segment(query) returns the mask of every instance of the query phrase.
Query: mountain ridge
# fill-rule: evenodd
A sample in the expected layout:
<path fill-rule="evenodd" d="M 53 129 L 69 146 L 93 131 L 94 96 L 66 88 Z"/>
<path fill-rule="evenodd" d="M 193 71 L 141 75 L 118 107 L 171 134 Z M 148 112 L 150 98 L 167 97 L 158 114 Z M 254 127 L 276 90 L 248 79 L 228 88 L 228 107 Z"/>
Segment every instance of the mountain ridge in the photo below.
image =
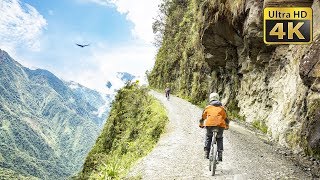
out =
<path fill-rule="evenodd" d="M 6 169 L 10 169 L 22 175 L 37 177 L 43 179 L 53 178 L 62 179 L 75 173 L 81 166 L 85 156 L 94 142 L 106 117 L 109 106 L 100 93 L 89 89 L 82 86 L 78 89 L 71 89 L 67 83 L 57 77 L 49 71 L 41 69 L 32 70 L 23 66 L 9 56 L 7 52 L 0 50 L 0 123 L 0 167 Z M 99 117 L 96 112 L 103 106 L 106 108 L 105 113 Z"/>

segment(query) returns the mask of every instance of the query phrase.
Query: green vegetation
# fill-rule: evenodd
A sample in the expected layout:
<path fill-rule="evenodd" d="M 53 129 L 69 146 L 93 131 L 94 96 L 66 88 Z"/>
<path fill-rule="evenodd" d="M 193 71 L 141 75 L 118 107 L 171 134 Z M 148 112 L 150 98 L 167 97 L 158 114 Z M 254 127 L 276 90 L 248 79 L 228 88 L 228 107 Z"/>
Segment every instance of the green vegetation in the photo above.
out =
<path fill-rule="evenodd" d="M 151 88 L 164 89 L 167 84 L 170 84 L 173 92 L 180 97 L 190 100 L 192 103 L 199 104 L 207 98 L 208 84 L 206 80 L 206 75 L 202 71 L 207 71 L 208 68 L 204 60 L 203 54 L 201 50 L 200 37 L 199 33 L 200 25 L 197 20 L 199 17 L 197 12 L 200 12 L 199 2 L 194 0 L 192 1 L 179 1 L 176 0 L 172 1 L 164 1 L 160 9 L 165 16 L 165 19 L 160 19 L 155 22 L 154 27 L 154 31 L 162 34 L 161 45 L 156 57 L 156 62 L 153 70 L 149 73 L 148 78 Z"/>
<path fill-rule="evenodd" d="M 10 127 L 2 126 L 2 123 L 0 121 L 0 151 L 1 157 L 0 162 L 0 166 L 11 170 L 15 172 L 24 176 L 31 176 L 42 178 L 56 177 L 56 178 L 68 176 L 64 172 L 63 164 L 54 153 L 52 148 L 47 144 L 44 139 L 38 135 L 31 129 L 29 128 L 27 124 L 16 117 L 4 117 L 0 112 L 0 119 L 6 119 L 10 120 Z M 3 120 L 4 124 L 6 124 L 7 120 Z M 3 177 L 9 177 L 8 175 Z"/>
<path fill-rule="evenodd" d="M 226 97 L 228 92 L 229 102 L 235 100 L 235 93 L 239 85 L 237 77 L 237 70 L 228 68 L 209 62 L 205 57 L 203 42 L 204 31 L 207 27 L 208 23 L 214 21 L 214 17 L 226 16 L 230 22 L 234 22 L 237 13 L 242 13 L 243 0 L 232 1 L 228 0 L 223 2 L 218 0 L 211 1 L 209 0 L 189 0 L 185 1 L 175 0 L 164 0 L 160 8 L 162 14 L 161 18 L 156 20 L 153 26 L 153 30 L 161 37 L 156 44 L 160 46 L 156 57 L 156 61 L 153 70 L 147 73 L 150 87 L 156 89 L 164 89 L 167 84 L 170 84 L 172 90 L 176 95 L 202 107 L 206 105 L 209 92 L 213 91 L 218 92 L 222 97 Z M 236 117 L 236 111 L 232 110 L 232 114 Z M 218 7 L 225 2 L 225 6 Z M 230 88 L 227 93 L 226 88 Z"/>
<path fill-rule="evenodd" d="M 272 57 L 276 47 L 265 46 L 261 39 L 263 24 L 259 23 L 261 12 L 257 5 L 264 4 L 258 1 L 256 5 L 248 3 L 244 0 L 163 0 L 160 10 L 161 14 L 153 25 L 153 30 L 158 36 L 156 44 L 160 47 L 157 53 L 155 64 L 152 71 L 147 73 L 149 84 L 152 89 L 163 89 L 169 83 L 174 94 L 191 102 L 203 108 L 207 103 L 208 95 L 212 92 L 218 92 L 227 107 L 228 118 L 243 121 L 247 118 L 239 115 L 240 109 L 238 105 L 240 98 L 246 98 L 246 92 L 256 100 L 258 104 L 265 105 L 267 111 L 274 112 L 269 98 L 264 99 L 266 94 L 276 92 L 268 80 L 273 76 L 271 66 L 282 69 L 288 63 L 269 64 L 268 60 Z M 320 154 L 319 141 L 320 137 L 318 131 L 320 126 L 319 105 L 316 101 L 320 98 L 318 92 L 312 100 L 307 98 L 302 104 L 306 105 L 304 112 L 296 113 L 291 108 L 287 108 L 288 113 L 293 113 L 298 122 L 303 123 L 302 132 L 298 134 L 287 137 L 288 143 L 296 144 L 301 138 L 301 145 L 310 156 Z M 306 49 L 314 47 L 317 53 L 318 44 L 314 43 L 309 47 L 299 47 L 296 52 L 288 48 L 288 53 L 295 52 L 293 65 L 297 66 L 303 56 L 296 54 L 306 53 Z M 260 119 L 268 116 L 258 116 L 259 121 L 255 121 L 252 125 L 266 134 L 268 129 L 265 123 L 266 119 Z M 312 84 L 314 77 L 307 75 L 305 85 L 315 87 L 316 83 Z M 258 79 L 264 79 L 264 84 L 254 83 Z M 294 99 L 287 99 L 299 105 L 301 103 Z M 286 53 L 284 48 L 276 54 Z M 253 13 L 247 12 L 249 5 Z M 301 73 L 304 68 L 300 68 L 300 77 L 303 77 Z M 256 89 L 252 87 L 258 85 Z M 250 108 L 251 104 L 245 108 Z"/>
<path fill-rule="evenodd" d="M 239 116 L 240 108 L 236 105 L 238 104 L 237 101 L 233 100 L 231 100 L 227 107 L 228 107 L 227 111 L 227 115 L 229 119 L 234 120 L 245 121 L 245 117 L 244 117 L 240 115 Z"/>
<path fill-rule="evenodd" d="M 257 129 L 266 134 L 268 131 L 268 126 L 264 123 L 266 122 L 256 120 L 252 122 L 252 126 Z"/>
<path fill-rule="evenodd" d="M 287 140 L 288 144 L 292 147 L 294 147 L 298 146 L 301 141 L 301 136 L 299 136 L 299 133 L 295 131 L 289 131 L 286 135 Z"/>
<path fill-rule="evenodd" d="M 129 83 L 122 89 L 118 93 L 114 102 L 108 119 L 101 134 L 98 138 L 95 145 L 88 155 L 84 164 L 83 169 L 76 179 L 102 179 L 121 178 L 125 176 L 132 165 L 140 158 L 149 153 L 156 143 L 164 129 L 166 123 L 168 119 L 166 113 L 166 112 L 161 104 L 148 94 L 148 89 L 138 86 L 137 83 Z"/>
<path fill-rule="evenodd" d="M 65 83 L 48 71 L 39 69 L 33 70 L 24 67 L 16 62 L 5 52 L 0 50 L 0 116 L 0 167 L 5 169 L 0 174 L 0 179 L 15 179 L 10 177 L 18 176 L 18 174 L 25 177 L 36 177 L 40 179 L 65 179 L 74 173 L 79 171 L 87 154 L 99 133 L 101 126 L 101 122 L 106 118 L 99 118 L 95 113 L 104 103 L 101 96 L 96 92 L 81 88 L 82 92 L 76 92 Z"/>

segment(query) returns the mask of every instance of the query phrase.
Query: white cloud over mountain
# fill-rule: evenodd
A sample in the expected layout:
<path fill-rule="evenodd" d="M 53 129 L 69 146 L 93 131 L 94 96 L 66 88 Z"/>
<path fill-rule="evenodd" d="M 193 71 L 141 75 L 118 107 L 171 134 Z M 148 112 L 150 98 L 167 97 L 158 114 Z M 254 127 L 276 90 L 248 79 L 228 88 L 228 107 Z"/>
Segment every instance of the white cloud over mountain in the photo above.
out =
<path fill-rule="evenodd" d="M 29 48 L 33 51 L 37 51 L 40 50 L 40 41 L 39 39 L 43 31 L 47 25 L 46 19 L 32 6 L 28 4 L 20 2 L 19 0 L 0 0 L 0 44 L 0 48 L 9 51 L 13 51 L 18 46 L 25 46 Z"/>
<path fill-rule="evenodd" d="M 106 86 L 107 81 L 111 81 L 114 87 L 118 88 L 122 86 L 123 82 L 119 82 L 118 78 L 116 76 L 117 72 L 127 72 L 136 76 L 139 76 L 142 83 L 146 70 L 150 70 L 154 63 L 154 56 L 156 52 L 156 48 L 151 46 L 143 45 L 131 45 L 120 47 L 106 47 L 101 45 L 100 47 L 98 46 L 91 49 L 90 56 L 85 58 L 84 60 L 78 63 L 78 65 L 73 67 L 69 72 L 68 69 L 59 69 L 62 71 L 54 71 L 57 75 L 67 80 L 73 80 L 88 87 L 98 90 L 99 92 L 110 93 Z"/>

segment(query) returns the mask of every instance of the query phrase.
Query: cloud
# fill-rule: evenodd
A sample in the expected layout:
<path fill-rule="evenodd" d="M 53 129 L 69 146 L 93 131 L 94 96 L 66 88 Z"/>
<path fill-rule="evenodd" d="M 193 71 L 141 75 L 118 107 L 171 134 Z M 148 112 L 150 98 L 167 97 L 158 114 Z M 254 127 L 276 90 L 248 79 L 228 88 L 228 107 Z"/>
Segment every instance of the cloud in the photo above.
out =
<path fill-rule="evenodd" d="M 76 66 L 70 67 L 65 66 L 66 69 L 61 69 L 57 70 L 57 75 L 63 79 L 68 80 L 72 80 L 84 85 L 87 87 L 95 89 L 101 92 L 108 93 L 106 86 L 107 81 L 116 82 L 116 72 L 127 72 L 139 77 L 143 78 L 146 70 L 150 70 L 154 63 L 154 56 L 156 51 L 156 47 L 145 45 L 141 45 L 133 44 L 125 46 L 119 47 L 108 47 L 102 43 L 93 48 L 92 46 L 91 50 L 90 55 L 79 61 Z M 118 87 L 115 83 L 114 85 Z"/>
<path fill-rule="evenodd" d="M 18 0 L 0 0 L 0 13 L 1 11 L 0 20 L 0 48 L 5 49 L 14 55 L 14 50 L 18 47 L 27 47 L 33 51 L 40 51 L 40 41 L 39 39 L 41 35 L 43 30 L 47 25 L 47 23 L 43 16 L 33 7 L 30 4 L 22 3 Z"/>
<path fill-rule="evenodd" d="M 110 0 L 87 0 L 88 1 L 99 4 L 100 5 L 106 6 L 110 6 L 111 5 L 109 1 Z M 81 0 L 81 1 L 85 1 L 86 0 Z"/>
<path fill-rule="evenodd" d="M 158 5 L 160 4 L 161 0 L 134 0 L 136 1 L 130 0 L 86 0 L 88 1 L 102 5 L 111 7 L 112 5 L 116 7 L 118 12 L 122 14 L 126 14 L 126 18 L 134 24 L 134 27 L 132 31 L 133 35 L 138 38 L 143 40 L 148 43 L 152 42 L 154 39 L 154 35 L 152 29 L 153 18 L 157 16 L 158 12 Z"/>
<path fill-rule="evenodd" d="M 151 43 L 154 39 L 154 35 L 152 29 L 153 17 L 156 17 L 161 0 L 85 0 L 75 0 L 81 3 L 93 3 L 110 8 L 111 7 L 116 9 L 120 13 L 125 15 L 128 21 L 132 22 L 134 26 L 132 30 L 132 33 L 137 39 L 134 44 L 127 44 L 123 46 L 109 46 L 104 43 L 96 43 L 87 48 L 91 50 L 90 55 L 82 56 L 81 62 L 77 63 L 78 68 L 76 71 L 75 67 L 69 68 L 65 70 L 60 69 L 59 71 L 65 73 L 58 74 L 64 79 L 69 80 L 73 80 L 88 87 L 95 89 L 101 92 L 106 92 L 106 85 L 107 81 L 111 81 L 116 82 L 116 72 L 127 72 L 140 77 L 143 78 L 146 70 L 149 70 L 153 67 L 155 55 L 157 50 Z M 77 41 L 82 42 L 81 38 Z"/>
<path fill-rule="evenodd" d="M 75 81 L 88 87 L 103 92 L 107 92 L 106 84 L 108 80 L 114 80 L 117 72 L 127 72 L 139 76 L 144 76 L 145 71 L 151 69 L 153 65 L 156 52 L 156 48 L 148 42 L 153 41 L 152 24 L 152 18 L 157 12 L 157 1 L 143 0 L 138 0 L 133 3 L 132 0 L 75 0 L 81 2 L 92 2 L 104 6 L 116 8 L 118 12 L 124 14 L 129 21 L 133 22 L 134 26 L 132 31 L 137 39 L 129 44 L 126 42 L 117 43 L 104 41 L 99 39 L 100 42 L 93 43 L 88 47 L 81 49 L 72 44 L 65 51 L 57 48 L 52 52 L 51 47 L 55 48 L 52 44 L 55 40 L 51 42 L 50 39 L 42 38 L 42 34 L 47 25 L 47 23 L 43 16 L 33 7 L 18 0 L 0 0 L 0 48 L 4 47 L 12 49 L 8 51 L 10 55 L 15 53 L 11 51 L 18 49 L 18 57 L 16 60 L 23 60 L 22 64 L 28 67 L 37 67 L 49 70 L 61 78 L 68 81 Z M 72 36 L 70 34 L 62 40 L 79 42 L 84 42 L 82 36 Z M 20 51 L 19 47 L 25 46 L 34 51 L 40 50 L 40 39 L 43 45 L 40 52 L 25 51 Z M 49 9 L 48 14 L 55 14 L 55 10 L 51 13 Z M 54 35 L 52 38 L 57 39 Z"/>

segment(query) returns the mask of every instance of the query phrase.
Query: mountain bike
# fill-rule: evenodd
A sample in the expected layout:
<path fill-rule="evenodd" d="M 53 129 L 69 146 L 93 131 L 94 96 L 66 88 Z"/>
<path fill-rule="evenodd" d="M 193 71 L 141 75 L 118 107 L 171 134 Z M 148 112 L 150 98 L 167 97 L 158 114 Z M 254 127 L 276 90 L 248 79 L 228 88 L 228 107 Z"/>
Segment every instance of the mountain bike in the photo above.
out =
<path fill-rule="evenodd" d="M 216 175 L 215 174 L 216 167 L 218 159 L 218 153 L 217 142 L 216 137 L 218 132 L 218 128 L 214 128 L 216 129 L 213 129 L 213 135 L 210 149 L 209 156 L 209 171 L 212 171 L 212 176 Z"/>

